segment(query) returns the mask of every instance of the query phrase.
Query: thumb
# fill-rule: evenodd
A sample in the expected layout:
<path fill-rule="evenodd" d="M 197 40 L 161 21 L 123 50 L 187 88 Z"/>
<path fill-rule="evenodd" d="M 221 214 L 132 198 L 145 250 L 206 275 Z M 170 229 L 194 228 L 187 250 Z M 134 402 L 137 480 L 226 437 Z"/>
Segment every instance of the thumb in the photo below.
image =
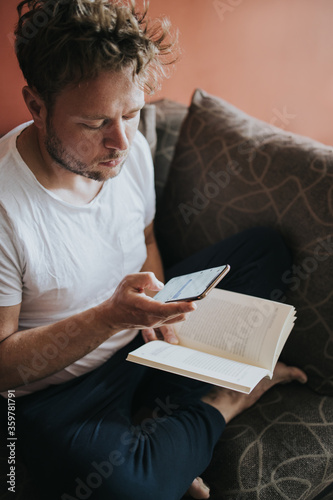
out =
<path fill-rule="evenodd" d="M 140 273 L 139 274 L 140 278 L 137 283 L 139 287 L 136 287 L 142 291 L 146 289 L 153 291 L 159 291 L 163 289 L 164 285 L 161 281 L 157 279 L 157 278 L 153 272 L 142 272 Z"/>
<path fill-rule="evenodd" d="M 155 291 L 157 292 L 162 290 L 164 288 L 164 284 L 159 280 L 157 278 L 154 273 L 150 273 L 148 274 L 152 275 L 152 279 L 146 287 L 148 290 Z"/>

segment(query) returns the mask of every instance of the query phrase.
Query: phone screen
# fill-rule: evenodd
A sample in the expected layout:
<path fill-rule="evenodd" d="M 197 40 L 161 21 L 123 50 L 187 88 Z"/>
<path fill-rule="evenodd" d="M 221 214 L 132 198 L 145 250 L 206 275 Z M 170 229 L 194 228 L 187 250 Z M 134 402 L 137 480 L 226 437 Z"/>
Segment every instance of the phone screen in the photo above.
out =
<path fill-rule="evenodd" d="M 168 302 L 186 300 L 198 300 L 206 296 L 209 291 L 225 276 L 230 269 L 230 265 L 223 265 L 223 266 L 212 268 L 189 274 L 173 278 L 167 282 L 163 289 L 154 296 L 154 299 L 163 302 Z"/>

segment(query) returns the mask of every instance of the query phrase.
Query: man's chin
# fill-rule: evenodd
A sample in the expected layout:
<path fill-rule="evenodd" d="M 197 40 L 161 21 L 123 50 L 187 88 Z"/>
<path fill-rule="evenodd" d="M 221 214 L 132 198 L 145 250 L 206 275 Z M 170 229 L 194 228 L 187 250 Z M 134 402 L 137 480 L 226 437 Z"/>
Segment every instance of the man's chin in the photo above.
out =
<path fill-rule="evenodd" d="M 116 165 L 118 166 L 110 167 L 102 167 L 102 169 L 99 163 L 99 168 L 93 171 L 88 175 L 87 176 L 95 180 L 103 182 L 111 179 L 114 178 L 119 175 L 122 169 L 124 161 L 123 163 Z"/>
<path fill-rule="evenodd" d="M 120 173 L 122 169 L 122 164 L 112 169 L 110 169 L 110 171 L 105 174 L 105 180 L 108 180 L 117 177 Z"/>

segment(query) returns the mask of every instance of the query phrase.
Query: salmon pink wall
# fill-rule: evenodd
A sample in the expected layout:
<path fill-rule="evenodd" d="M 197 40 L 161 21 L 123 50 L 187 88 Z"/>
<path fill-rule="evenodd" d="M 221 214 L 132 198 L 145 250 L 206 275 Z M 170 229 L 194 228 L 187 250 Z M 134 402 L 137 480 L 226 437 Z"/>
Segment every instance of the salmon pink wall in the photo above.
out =
<path fill-rule="evenodd" d="M 164 83 L 161 91 L 153 97 L 167 97 L 187 104 L 195 88 L 200 87 L 209 92 L 225 99 L 249 113 L 283 128 L 312 137 L 327 144 L 333 145 L 333 32 L 331 28 L 333 19 L 333 1 L 327 0 L 150 0 L 150 13 L 152 17 L 167 15 L 180 32 L 180 41 L 183 52 L 171 78 Z M 1 0 L 0 9 L 0 57 L 2 62 L 0 97 L 1 110 L 0 121 L 0 134 L 29 117 L 21 98 L 21 88 L 24 83 L 19 71 L 13 51 L 11 35 L 16 18 L 16 0 Z"/>
<path fill-rule="evenodd" d="M 14 0 L 0 0 L 0 59 L 1 63 L 0 80 L 0 136 L 23 121 L 29 119 L 29 114 L 26 110 L 21 95 L 21 89 L 24 84 L 15 56 L 13 45 L 13 27 L 17 19 L 15 9 L 17 2 Z"/>
<path fill-rule="evenodd" d="M 195 87 L 199 87 L 230 102 L 257 117 L 286 129 L 306 135 L 331 145 L 333 144 L 333 1 L 327 0 L 151 0 L 151 12 L 155 15 L 164 13 L 179 27 L 183 56 L 172 79 L 166 82 L 160 94 L 187 103 Z"/>

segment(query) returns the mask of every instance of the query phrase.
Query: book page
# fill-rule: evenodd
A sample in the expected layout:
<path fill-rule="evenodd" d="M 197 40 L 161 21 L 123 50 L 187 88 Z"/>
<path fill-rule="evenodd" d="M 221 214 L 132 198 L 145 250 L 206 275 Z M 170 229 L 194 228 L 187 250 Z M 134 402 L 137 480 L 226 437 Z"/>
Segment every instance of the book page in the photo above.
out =
<path fill-rule="evenodd" d="M 163 341 L 153 341 L 148 343 L 133 351 L 128 356 L 127 360 L 132 361 L 193 378 L 217 385 L 231 388 L 248 393 L 256 386 L 261 379 L 268 375 L 267 370 L 248 365 L 190 349 L 179 345 L 173 345 Z"/>
<path fill-rule="evenodd" d="M 197 303 L 198 309 L 189 315 L 185 322 L 174 325 L 181 345 L 202 351 L 264 368 L 271 372 L 277 360 L 277 343 L 280 352 L 292 328 L 294 319 L 294 310 L 292 306 L 254 297 L 218 289 L 214 289 L 207 297 Z M 281 333 L 281 342 L 278 341 Z"/>

